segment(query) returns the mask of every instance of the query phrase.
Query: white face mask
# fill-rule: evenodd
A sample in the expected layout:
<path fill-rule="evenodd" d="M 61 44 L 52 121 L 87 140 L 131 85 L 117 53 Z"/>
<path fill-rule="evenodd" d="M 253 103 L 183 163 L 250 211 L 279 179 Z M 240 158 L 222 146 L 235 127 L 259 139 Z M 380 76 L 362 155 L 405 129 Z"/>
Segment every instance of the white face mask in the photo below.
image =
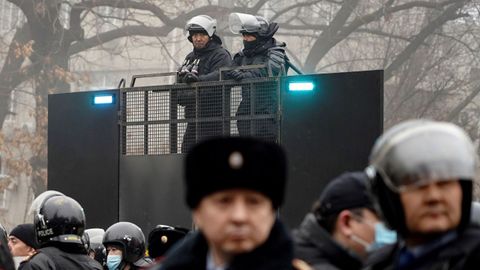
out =
<path fill-rule="evenodd" d="M 15 268 L 18 269 L 20 263 L 29 258 L 27 257 L 29 256 L 13 256 L 14 264 L 15 264 Z"/>

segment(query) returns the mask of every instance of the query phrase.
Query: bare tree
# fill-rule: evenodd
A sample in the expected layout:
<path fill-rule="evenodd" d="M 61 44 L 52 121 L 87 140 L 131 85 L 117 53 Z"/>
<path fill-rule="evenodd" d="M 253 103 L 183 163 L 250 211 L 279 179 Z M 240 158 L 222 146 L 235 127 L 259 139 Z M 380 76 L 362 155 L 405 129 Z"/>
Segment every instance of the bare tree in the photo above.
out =
<path fill-rule="evenodd" d="M 10 112 L 11 93 L 27 81 L 34 85 L 34 94 L 36 102 L 35 117 L 35 133 L 32 138 L 30 163 L 34 194 L 43 191 L 46 183 L 46 160 L 47 94 L 69 91 L 71 82 L 86 80 L 72 71 L 73 63 L 83 62 L 86 70 L 100 63 L 89 58 L 92 54 L 102 50 L 110 53 L 112 58 L 125 57 L 125 61 L 132 61 L 132 53 L 140 47 L 160 50 L 168 61 L 176 61 L 176 52 L 169 51 L 168 45 L 172 42 L 187 44 L 185 40 L 170 40 L 172 31 L 183 28 L 186 21 L 195 15 L 208 14 L 224 22 L 230 12 L 240 12 L 264 15 L 280 23 L 281 29 L 277 35 L 278 39 L 291 40 L 289 51 L 292 59 L 307 72 L 327 72 L 372 69 L 384 69 L 386 91 L 385 102 L 385 125 L 389 126 L 404 119 L 418 117 L 429 117 L 448 120 L 471 126 L 470 131 L 478 139 L 478 119 L 472 112 L 476 109 L 475 99 L 480 91 L 479 77 L 471 76 L 473 70 L 479 66 L 479 0 L 437 0 L 433 1 L 381 0 L 360 1 L 356 0 L 297 0 L 291 1 L 244 0 L 230 1 L 227 5 L 221 1 L 195 1 L 73 0 L 69 1 L 49 0 L 7 0 L 22 11 L 26 19 L 24 24 L 18 26 L 9 38 L 0 40 L 9 47 L 0 53 L 3 64 L 0 74 L 0 121 L 2 125 Z M 232 36 L 227 27 L 219 27 L 220 36 Z M 111 43 L 117 41 L 122 43 L 113 49 Z"/>

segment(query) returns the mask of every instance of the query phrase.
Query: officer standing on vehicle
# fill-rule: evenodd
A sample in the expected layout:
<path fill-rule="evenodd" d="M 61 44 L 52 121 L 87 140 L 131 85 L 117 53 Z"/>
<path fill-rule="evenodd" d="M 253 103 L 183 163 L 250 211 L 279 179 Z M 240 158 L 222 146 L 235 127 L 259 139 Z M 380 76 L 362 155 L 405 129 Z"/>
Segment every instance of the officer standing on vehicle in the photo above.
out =
<path fill-rule="evenodd" d="M 235 34 L 242 34 L 244 47 L 241 51 L 234 55 L 233 62 L 233 66 L 237 67 L 249 65 L 265 65 L 265 68 L 247 69 L 236 69 L 231 71 L 228 75 L 228 77 L 237 81 L 262 77 L 286 75 L 288 67 L 287 62 L 288 59 L 285 52 L 286 43 L 281 42 L 277 42 L 273 36 L 277 31 L 279 27 L 277 23 L 269 23 L 264 17 L 240 13 L 232 13 L 229 17 L 229 22 L 230 30 Z M 253 130 L 251 129 L 250 120 L 237 120 L 238 133 L 242 136 L 252 136 L 261 137 L 267 140 L 275 141 L 278 131 L 276 116 L 278 99 L 276 91 L 267 87 L 266 89 L 256 88 L 254 89 L 242 84 L 242 100 L 235 115 L 240 116 L 269 114 L 274 116 L 268 119 L 253 120 Z M 251 112 L 251 102 L 255 102 L 254 105 L 255 111 Z"/>
<path fill-rule="evenodd" d="M 60 194 L 55 194 L 48 196 L 43 196 L 42 202 L 38 202 L 38 207 L 34 212 L 34 221 L 37 240 L 41 248 L 29 260 L 22 264 L 20 269 L 26 270 L 35 269 L 49 269 L 53 270 L 66 269 L 95 269 L 99 270 L 103 267 L 97 262 L 85 254 L 85 245 L 83 235 L 85 228 L 85 215 L 83 209 L 77 201 L 67 196 Z"/>
<path fill-rule="evenodd" d="M 141 229 L 135 224 L 128 222 L 118 222 L 109 227 L 105 232 L 103 240 L 103 245 L 105 246 L 107 253 L 107 257 L 106 264 L 109 270 L 126 270 L 139 269 L 142 267 L 148 266 L 152 262 L 150 260 L 145 258 L 145 238 Z"/>
<path fill-rule="evenodd" d="M 222 67 L 227 67 L 231 65 L 231 55 L 222 45 L 220 37 L 216 35 L 217 24 L 216 20 L 206 15 L 198 15 L 189 20 L 184 28 L 188 33 L 188 39 L 193 45 L 193 51 L 187 55 L 183 63 L 178 72 L 178 82 L 189 83 L 211 81 L 215 81 L 219 80 L 219 69 Z M 196 93 L 190 89 L 186 90 L 180 90 L 178 93 L 178 104 L 185 106 L 185 118 L 190 119 L 212 117 L 221 117 L 223 110 L 222 89 L 209 86 L 196 89 L 198 92 L 198 99 L 196 99 Z M 184 136 L 182 146 L 182 152 L 185 153 L 199 140 L 209 137 L 222 134 L 222 124 L 221 119 L 212 121 L 195 123 L 195 122 L 188 123 Z"/>
<path fill-rule="evenodd" d="M 467 134 L 459 127 L 450 123 L 421 120 L 412 120 L 393 127 L 377 140 L 371 153 L 369 166 L 366 171 L 372 181 L 372 192 L 376 197 L 383 216 L 390 226 L 397 231 L 401 239 L 397 244 L 383 250 L 372 257 L 370 269 L 477 269 L 480 264 L 480 228 L 470 223 L 470 213 L 472 201 L 472 183 L 478 167 L 476 149 Z"/>
<path fill-rule="evenodd" d="M 340 269 L 349 270 L 362 269 L 364 261 L 370 253 L 387 244 L 392 244 L 396 242 L 396 236 L 395 232 L 388 230 L 379 219 L 367 189 L 367 175 L 363 172 L 349 172 L 341 175 L 332 180 L 324 189 L 313 207 L 312 212 L 307 214 L 299 228 L 294 231 L 295 248 L 297 257 L 306 261 L 315 269 Z"/>
<path fill-rule="evenodd" d="M 186 202 L 192 211 L 193 221 L 199 230 L 186 238 L 183 243 L 168 253 L 161 269 L 169 270 L 174 269 L 192 270 L 209 269 L 264 269 L 293 269 L 293 244 L 284 226 L 276 217 L 276 211 L 283 202 L 286 179 L 286 159 L 282 148 L 276 144 L 251 138 L 231 137 L 229 138 L 215 138 L 196 145 L 187 155 L 185 164 Z"/>

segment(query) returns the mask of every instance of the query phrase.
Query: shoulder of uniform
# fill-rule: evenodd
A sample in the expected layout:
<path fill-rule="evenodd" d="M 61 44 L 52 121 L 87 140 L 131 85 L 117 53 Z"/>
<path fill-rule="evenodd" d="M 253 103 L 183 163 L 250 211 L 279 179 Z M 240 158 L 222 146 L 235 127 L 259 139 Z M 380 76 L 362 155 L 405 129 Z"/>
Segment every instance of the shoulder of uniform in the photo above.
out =
<path fill-rule="evenodd" d="M 25 262 L 26 265 L 39 266 L 43 267 L 49 264 L 53 264 L 53 262 L 48 255 L 47 255 L 40 250 L 37 251 L 37 252 L 28 258 Z"/>

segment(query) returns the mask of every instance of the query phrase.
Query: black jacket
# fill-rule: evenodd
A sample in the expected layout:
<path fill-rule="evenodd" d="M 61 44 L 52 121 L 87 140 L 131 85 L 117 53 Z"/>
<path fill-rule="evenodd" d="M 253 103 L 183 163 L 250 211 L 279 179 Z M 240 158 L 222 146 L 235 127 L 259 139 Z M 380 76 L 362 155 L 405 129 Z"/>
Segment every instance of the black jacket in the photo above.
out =
<path fill-rule="evenodd" d="M 253 270 L 257 269 L 268 270 L 274 270 L 293 269 L 292 263 L 293 257 L 293 248 L 291 240 L 283 225 L 278 220 L 273 227 L 269 237 L 265 243 L 251 252 L 236 256 L 226 270 Z M 178 246 L 168 253 L 166 259 L 163 263 L 161 270 L 197 270 L 206 269 L 206 261 L 208 250 L 208 246 L 206 240 L 202 234 L 197 232 L 186 239 L 181 246 Z"/>
<path fill-rule="evenodd" d="M 180 89 L 178 93 L 178 104 L 185 106 L 185 119 L 213 117 L 222 117 L 223 100 L 222 87 L 211 87 L 211 86 L 195 88 L 188 86 L 184 89 Z M 214 81 L 219 80 L 219 68 L 231 66 L 231 55 L 222 45 L 221 39 L 218 36 L 214 35 L 205 48 L 199 50 L 195 49 L 184 58 L 190 62 L 199 59 L 198 72 L 199 81 Z M 189 123 L 186 129 L 182 145 L 182 152 L 185 153 L 194 145 L 196 141 L 209 137 L 221 135 L 222 129 L 222 123 L 219 119 L 214 121 L 196 123 Z M 198 90 L 198 97 L 196 92 Z"/>
<path fill-rule="evenodd" d="M 268 72 L 268 68 L 270 68 L 273 76 L 284 75 L 287 70 L 285 59 L 287 58 L 285 51 L 286 44 L 282 42 L 278 42 L 273 38 L 262 42 L 256 47 L 252 49 L 244 49 L 234 55 L 233 62 L 233 67 L 239 66 L 263 64 L 267 64 L 267 68 L 253 69 L 244 70 L 244 79 L 248 79 L 269 76 Z"/>
<path fill-rule="evenodd" d="M 187 62 L 192 62 L 193 60 L 200 59 L 198 67 L 199 81 L 214 81 L 219 80 L 219 69 L 222 67 L 227 67 L 231 65 L 232 61 L 231 55 L 226 49 L 222 47 L 222 42 L 220 38 L 214 34 L 211 39 L 207 44 L 205 48 L 201 49 L 195 49 L 184 58 L 189 61 Z"/>
<path fill-rule="evenodd" d="M 38 250 L 38 253 L 33 256 L 27 261 L 19 266 L 19 270 L 58 270 L 62 269 L 75 270 L 103 270 L 102 266 L 96 261 L 84 254 L 76 253 L 67 253 L 67 252 L 55 247 L 45 247 Z"/>
<path fill-rule="evenodd" d="M 410 260 L 412 261 L 400 269 L 399 264 L 400 252 L 404 245 L 400 242 L 382 249 L 378 252 L 373 254 L 368 260 L 366 269 L 373 270 L 387 269 L 410 270 L 438 270 L 442 269 L 457 270 L 462 270 L 479 269 L 480 265 L 480 228 L 472 225 L 450 242 L 438 247 L 418 258 Z"/>
<path fill-rule="evenodd" d="M 296 257 L 303 260 L 311 265 L 315 269 L 336 270 L 338 269 L 353 270 L 362 268 L 362 263 L 359 257 L 345 249 L 332 239 L 331 235 L 323 228 L 318 223 L 312 213 L 308 213 L 305 217 L 299 228 L 294 231 L 293 235 Z"/>

